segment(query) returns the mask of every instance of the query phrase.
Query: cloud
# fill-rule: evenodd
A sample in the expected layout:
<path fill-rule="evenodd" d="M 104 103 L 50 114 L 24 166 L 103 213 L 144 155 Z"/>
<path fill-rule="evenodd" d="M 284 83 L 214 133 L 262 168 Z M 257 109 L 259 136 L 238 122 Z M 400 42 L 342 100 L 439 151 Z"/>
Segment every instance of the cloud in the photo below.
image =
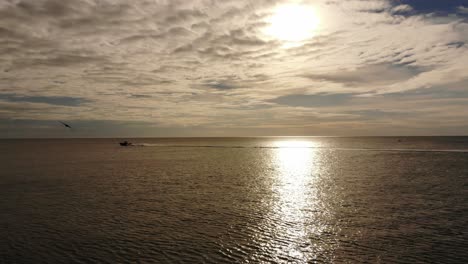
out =
<path fill-rule="evenodd" d="M 0 2 L 0 94 L 2 118 L 47 120 L 59 118 L 84 121 L 101 120 L 120 122 L 142 122 L 144 128 L 153 123 L 174 133 L 178 128 L 196 127 L 200 133 L 219 127 L 229 127 L 231 131 L 270 131 L 273 126 L 276 131 L 304 132 L 300 127 L 311 120 L 319 120 L 324 128 L 347 124 L 356 129 L 367 124 L 370 117 L 381 119 L 382 131 L 394 112 L 418 112 L 417 118 L 409 114 L 401 114 L 401 127 L 406 123 L 426 129 L 434 112 L 447 117 L 461 111 L 465 98 L 468 30 L 464 4 L 459 1 L 403 1 L 371 0 L 332 1 L 328 0 L 302 1 L 313 6 L 320 17 L 320 25 L 313 38 L 290 45 L 263 33 L 275 8 L 286 2 L 281 0 L 231 1 L 195 0 L 191 1 L 61 0 L 12 0 Z"/>
<path fill-rule="evenodd" d="M 392 8 L 391 11 L 393 13 L 399 14 L 403 13 L 407 13 L 413 11 L 413 9 L 410 5 L 404 4 L 400 5 L 399 5 Z"/>
<path fill-rule="evenodd" d="M 404 65 L 384 64 L 375 64 L 347 70 L 345 69 L 339 71 L 335 73 L 311 74 L 305 75 L 303 77 L 315 80 L 332 82 L 341 83 L 347 86 L 367 86 L 378 87 L 379 85 L 383 85 L 397 83 L 401 81 L 407 80 L 424 71 L 418 68 Z"/>
<path fill-rule="evenodd" d="M 292 106 L 311 107 L 319 107 L 334 106 L 341 105 L 349 103 L 352 98 L 353 94 L 332 94 L 320 93 L 318 94 L 310 95 L 302 94 L 298 94 L 282 96 L 272 100 L 271 101 L 279 104 Z"/>
<path fill-rule="evenodd" d="M 468 98 L 468 90 L 465 88 L 468 87 L 468 77 L 467 79 L 450 83 L 445 84 L 442 86 L 434 86 L 405 91 L 385 94 L 385 96 L 397 98 L 404 98 L 427 99 L 446 99 L 450 98 L 453 99 L 457 99 Z"/>
<path fill-rule="evenodd" d="M 210 82 L 205 85 L 208 86 L 208 87 L 220 90 L 228 90 L 236 88 L 236 86 L 232 85 L 222 82 L 218 82 L 214 81 L 216 82 Z"/>
<path fill-rule="evenodd" d="M 29 96 L 10 94 L 0 94 L 0 100 L 11 102 L 23 102 L 38 103 L 42 103 L 54 105 L 67 106 L 78 106 L 82 104 L 90 102 L 89 100 L 83 98 L 54 96 Z"/>
<path fill-rule="evenodd" d="M 410 112 L 400 111 L 385 111 L 377 109 L 367 109 L 369 110 L 350 111 L 349 114 L 360 116 L 356 119 L 361 120 L 363 119 L 368 120 L 382 120 L 386 118 L 392 118 L 390 119 L 399 118 L 405 118 L 413 116 L 413 117 L 418 115 L 419 113 L 415 112 L 409 113 Z"/>
<path fill-rule="evenodd" d="M 457 9 L 459 13 L 464 14 L 468 14 L 468 7 L 463 6 L 459 6 Z"/>

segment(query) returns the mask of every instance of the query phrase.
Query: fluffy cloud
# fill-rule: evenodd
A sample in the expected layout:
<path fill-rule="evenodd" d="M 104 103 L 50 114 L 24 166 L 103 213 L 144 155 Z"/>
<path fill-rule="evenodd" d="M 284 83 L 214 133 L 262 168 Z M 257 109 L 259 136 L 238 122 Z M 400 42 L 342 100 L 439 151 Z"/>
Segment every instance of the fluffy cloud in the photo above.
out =
<path fill-rule="evenodd" d="M 257 1 L 167 0 L 112 1 L 108 0 L 0 0 L 0 91 L 1 117 L 5 120 L 74 120 L 85 125 L 94 120 L 105 120 L 123 125 L 127 122 L 141 122 L 149 127 L 167 128 L 173 133 L 179 128 L 196 127 L 203 131 L 226 128 L 230 131 L 249 131 L 261 134 L 273 127 L 276 134 L 304 132 L 305 124 L 312 120 L 319 120 L 324 129 L 309 132 L 334 133 L 332 127 L 347 125 L 353 128 L 367 127 L 372 131 L 385 131 L 385 126 L 393 126 L 397 117 L 400 129 L 406 124 L 414 131 L 427 131 L 429 124 L 434 124 L 434 112 L 454 122 L 445 124 L 449 129 L 458 120 L 457 127 L 468 133 L 467 119 L 452 114 L 466 105 L 467 96 L 460 96 L 459 90 L 468 87 L 468 74 L 466 70 L 468 31 L 465 9 L 462 5 L 449 14 L 426 13 L 416 9 L 410 3 L 398 5 L 388 0 L 344 1 L 304 1 L 300 3 L 313 6 L 320 18 L 319 28 L 312 38 L 299 43 L 285 43 L 265 33 L 269 17 L 277 7 L 288 2 L 268 0 Z M 380 120 L 378 127 L 368 120 Z"/>
<path fill-rule="evenodd" d="M 462 14 L 468 14 L 468 7 L 463 6 L 459 6 L 458 8 L 458 12 Z"/>

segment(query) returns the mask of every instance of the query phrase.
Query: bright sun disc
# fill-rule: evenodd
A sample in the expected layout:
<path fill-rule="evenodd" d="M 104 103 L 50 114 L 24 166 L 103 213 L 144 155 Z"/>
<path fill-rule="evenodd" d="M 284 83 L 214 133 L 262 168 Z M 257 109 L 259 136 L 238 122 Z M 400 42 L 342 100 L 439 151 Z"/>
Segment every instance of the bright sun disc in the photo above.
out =
<path fill-rule="evenodd" d="M 319 19 L 315 11 L 311 6 L 298 4 L 289 4 L 287 5 L 283 5 L 276 8 L 273 15 L 269 19 L 270 26 L 266 29 L 265 33 L 273 37 L 284 41 L 297 42 L 305 40 L 312 37 L 317 29 L 319 24 Z"/>

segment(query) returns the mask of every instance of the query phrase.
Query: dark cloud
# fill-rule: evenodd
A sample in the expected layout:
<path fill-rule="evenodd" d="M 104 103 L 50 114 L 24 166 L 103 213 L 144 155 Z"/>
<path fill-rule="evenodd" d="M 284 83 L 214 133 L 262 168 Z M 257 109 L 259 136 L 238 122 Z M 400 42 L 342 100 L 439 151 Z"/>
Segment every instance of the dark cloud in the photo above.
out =
<path fill-rule="evenodd" d="M 211 25 L 206 22 L 207 21 L 201 21 L 203 22 L 198 22 L 191 25 L 191 29 L 194 30 L 205 30 L 209 28 L 210 26 Z"/>
<path fill-rule="evenodd" d="M 369 110 L 364 110 L 352 111 L 346 112 L 346 113 L 354 115 L 358 115 L 360 120 L 364 119 L 367 120 L 378 120 L 384 118 L 404 118 L 417 115 L 419 113 L 413 112 L 406 112 L 398 111 L 400 112 L 394 111 L 388 111 L 377 109 L 367 109 Z"/>
<path fill-rule="evenodd" d="M 191 9 L 193 10 L 177 10 L 174 14 L 169 16 L 165 19 L 164 23 L 171 24 L 175 24 L 183 22 L 186 22 L 190 20 L 207 17 L 207 15 L 201 11 L 196 9 Z"/>
<path fill-rule="evenodd" d="M 26 38 L 27 38 L 27 36 L 6 28 L 0 27 L 0 38 L 2 42 L 12 41 L 17 40 L 22 40 Z"/>
<path fill-rule="evenodd" d="M 192 67 L 180 65 L 163 65 L 158 68 L 152 71 L 152 72 L 157 73 L 169 73 L 174 71 L 183 70 L 181 71 L 187 70 L 191 70 L 193 66 Z M 190 65 L 190 63 L 186 63 L 189 65 Z M 197 62 L 196 64 L 198 64 Z"/>
<path fill-rule="evenodd" d="M 154 97 L 152 95 L 140 94 L 133 94 L 129 97 L 136 98 L 150 98 Z"/>
<path fill-rule="evenodd" d="M 121 79 L 120 84 L 127 86 L 134 87 L 148 86 L 157 85 L 165 85 L 174 83 L 174 81 L 173 80 L 169 80 L 152 78 L 145 78 L 138 77 L 128 80 L 122 80 Z"/>
<path fill-rule="evenodd" d="M 44 1 L 39 0 L 37 1 L 19 1 L 15 3 L 10 5 L 10 7 L 4 10 L 3 15 L 8 18 L 19 18 L 50 17 L 62 17 L 67 15 L 73 12 L 73 1 L 50 0 Z"/>
<path fill-rule="evenodd" d="M 321 107 L 338 106 L 349 103 L 353 96 L 353 94 L 342 93 L 340 94 L 318 93 L 320 94 L 309 95 L 303 94 L 297 94 L 282 96 L 277 98 L 269 101 L 279 104 L 291 106 L 310 107 Z"/>
<path fill-rule="evenodd" d="M 0 100 L 11 102 L 21 102 L 38 103 L 42 103 L 54 105 L 67 106 L 78 106 L 82 104 L 90 102 L 89 100 L 83 98 L 77 97 L 52 96 L 28 96 L 12 94 L 0 94 Z"/>
<path fill-rule="evenodd" d="M 186 44 L 188 45 L 183 45 L 177 48 L 172 52 L 174 53 L 180 53 L 193 51 L 193 45 L 191 44 Z"/>
<path fill-rule="evenodd" d="M 468 99 L 468 79 L 464 80 L 451 83 L 447 84 L 443 86 L 438 86 L 428 87 L 417 89 L 399 92 L 386 94 L 381 96 L 390 98 L 399 99 Z"/>
<path fill-rule="evenodd" d="M 271 79 L 271 76 L 266 74 L 252 74 L 254 75 L 249 75 L 249 77 L 244 81 L 253 82 L 259 82 L 266 81 Z"/>
<path fill-rule="evenodd" d="M 462 47 L 465 46 L 466 43 L 461 41 L 456 41 L 458 42 L 451 42 L 447 44 L 447 46 L 457 48 L 457 49 Z"/>
<path fill-rule="evenodd" d="M 221 76 L 216 79 L 208 79 L 204 80 L 202 86 L 211 88 L 219 90 L 229 90 L 243 88 L 251 87 L 255 85 L 270 79 L 270 76 L 265 74 L 248 74 L 241 76 L 236 75 L 227 75 Z"/>
<path fill-rule="evenodd" d="M 195 33 L 191 31 L 184 27 L 172 27 L 174 28 L 170 28 L 167 33 L 170 37 L 175 37 L 179 36 L 182 37 L 192 35 Z"/>
<path fill-rule="evenodd" d="M 37 25 L 42 25 L 46 27 L 50 30 L 59 29 L 72 30 L 82 32 L 97 32 L 104 28 L 114 28 L 118 21 L 114 18 L 122 17 L 132 11 L 132 6 L 124 3 L 110 3 L 86 1 L 62 0 L 36 0 L 32 1 L 24 0 L 19 0 L 16 4 L 12 4 L 0 11 L 0 15 L 11 25 L 18 23 L 22 24 L 22 30 L 34 27 Z"/>
<path fill-rule="evenodd" d="M 314 74 L 305 74 L 303 77 L 314 80 L 321 81 L 325 81 L 345 84 L 348 86 L 360 86 L 379 85 L 395 83 L 401 81 L 407 80 L 423 72 L 423 69 L 404 65 L 382 64 L 378 64 L 374 65 L 365 66 L 351 70 L 345 70 L 334 73 Z"/>
<path fill-rule="evenodd" d="M 224 77 L 224 79 L 216 80 L 206 80 L 203 86 L 219 90 L 229 90 L 237 88 L 239 88 L 239 86 L 235 83 L 239 81 L 239 78 L 236 76 L 226 76 L 228 77 Z"/>
<path fill-rule="evenodd" d="M 103 57 L 91 56 L 87 55 L 71 54 L 55 54 L 48 58 L 44 59 L 38 59 L 24 60 L 22 67 L 35 66 L 51 66 L 66 67 L 71 65 L 78 64 L 99 63 L 106 62 L 106 59 Z"/>
<path fill-rule="evenodd" d="M 236 88 L 236 86 L 229 84 L 221 82 L 215 82 L 211 83 L 207 83 L 206 86 L 212 88 L 220 90 L 228 90 Z"/>

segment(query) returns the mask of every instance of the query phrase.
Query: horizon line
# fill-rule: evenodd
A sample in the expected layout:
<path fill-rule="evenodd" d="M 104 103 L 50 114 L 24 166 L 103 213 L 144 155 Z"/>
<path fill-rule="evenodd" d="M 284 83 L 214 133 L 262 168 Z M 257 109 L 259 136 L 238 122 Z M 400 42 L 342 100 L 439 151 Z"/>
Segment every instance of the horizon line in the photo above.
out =
<path fill-rule="evenodd" d="M 182 138 L 201 138 L 199 139 L 208 138 L 353 138 L 376 137 L 385 137 L 389 138 L 408 137 L 468 137 L 468 135 L 361 135 L 339 136 L 323 136 L 318 136 L 160 136 L 148 137 L 134 136 L 102 137 L 4 137 L 0 138 L 0 140 L 6 140 L 13 139 L 17 140 L 26 139 L 154 139 L 161 138 L 159 139 Z"/>

